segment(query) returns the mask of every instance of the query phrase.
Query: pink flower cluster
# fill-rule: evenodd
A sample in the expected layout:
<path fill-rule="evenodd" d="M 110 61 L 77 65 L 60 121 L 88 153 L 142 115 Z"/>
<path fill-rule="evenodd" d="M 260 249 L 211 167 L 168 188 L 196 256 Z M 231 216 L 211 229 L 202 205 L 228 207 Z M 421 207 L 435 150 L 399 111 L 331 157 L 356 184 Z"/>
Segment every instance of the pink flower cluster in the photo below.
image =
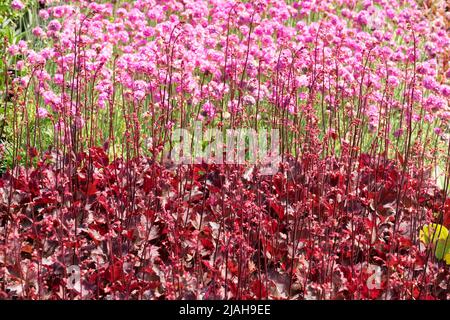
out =
<path fill-rule="evenodd" d="M 123 3 L 116 11 L 112 3 L 80 1 L 73 5 L 54 5 L 41 10 L 38 14 L 47 26 L 35 28 L 32 32 L 49 46 L 37 51 L 18 45 L 10 46 L 9 53 L 25 55 L 24 64 L 28 70 L 43 69 L 56 64 L 56 74 L 52 77 L 40 77 L 38 86 L 47 92 L 43 97 L 46 106 L 54 112 L 62 111 L 55 99 L 48 99 L 50 89 L 60 98 L 59 105 L 67 104 L 69 98 L 62 93 L 64 87 L 77 90 L 82 96 L 84 88 L 76 86 L 80 83 L 92 83 L 95 88 L 93 95 L 96 108 L 103 109 L 111 100 L 117 86 L 123 88 L 125 98 L 140 104 L 151 102 L 156 108 L 172 108 L 188 101 L 193 106 L 201 105 L 211 119 L 219 112 L 244 113 L 256 105 L 256 100 L 268 102 L 294 115 L 308 104 L 301 96 L 307 91 L 321 95 L 326 109 L 333 110 L 338 109 L 361 92 L 363 96 L 362 112 L 367 115 L 375 130 L 381 114 L 387 114 L 390 108 L 407 109 L 410 104 L 415 105 L 410 116 L 436 122 L 436 127 L 447 121 L 449 92 L 448 65 L 444 65 L 439 57 L 450 50 L 450 40 L 442 20 L 428 21 L 414 1 L 365 0 L 355 7 L 355 1 L 341 1 L 338 7 L 334 1 L 305 1 L 288 4 L 284 1 L 277 0 L 243 3 L 226 0 L 204 1 L 138 1 Z M 74 70 L 80 70 L 76 82 L 68 74 Z M 214 113 L 211 105 L 217 106 Z"/>
<path fill-rule="evenodd" d="M 11 8 L 15 10 L 19 10 L 19 11 L 24 9 L 25 7 L 25 5 L 21 2 L 23 1 L 17 0 L 13 0 L 11 3 Z"/>

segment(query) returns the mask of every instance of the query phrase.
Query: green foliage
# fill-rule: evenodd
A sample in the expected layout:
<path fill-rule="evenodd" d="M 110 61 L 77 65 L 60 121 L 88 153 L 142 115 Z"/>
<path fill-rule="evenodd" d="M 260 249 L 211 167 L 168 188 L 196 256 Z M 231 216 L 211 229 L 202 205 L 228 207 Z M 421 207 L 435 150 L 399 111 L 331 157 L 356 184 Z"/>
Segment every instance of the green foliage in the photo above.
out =
<path fill-rule="evenodd" d="M 433 223 L 429 225 L 424 225 L 420 231 L 419 236 L 420 241 L 426 245 L 430 245 L 434 250 L 435 257 L 439 260 L 445 260 L 446 264 L 450 265 L 450 242 L 449 231 L 445 226 L 438 224 Z"/>
<path fill-rule="evenodd" d="M 0 24 L 2 24 L 7 20 L 13 21 L 18 19 L 24 14 L 24 10 L 20 11 L 11 9 L 11 0 L 0 0 Z M 24 4 L 28 4 L 29 1 L 23 1 Z"/>
<path fill-rule="evenodd" d="M 450 252 L 449 254 L 450 248 L 450 239 L 446 238 L 448 239 L 439 239 L 436 244 L 435 253 L 436 258 L 440 260 L 444 259 L 445 257 L 446 263 L 450 256 Z"/>
<path fill-rule="evenodd" d="M 26 7 L 22 10 L 16 10 L 12 9 L 11 4 L 12 0 L 0 0 L 0 142 L 5 148 L 5 155 L 0 161 L 0 173 L 4 171 L 5 167 L 9 167 L 12 162 L 12 156 L 10 149 L 13 134 L 13 130 L 10 125 L 12 118 L 11 102 L 9 100 L 9 95 L 7 85 L 10 81 L 11 76 L 18 76 L 17 72 L 9 68 L 15 63 L 14 58 L 7 54 L 7 50 L 10 45 L 16 44 L 21 40 L 25 38 L 30 31 L 34 22 L 32 17 L 36 17 L 37 0 L 21 0 Z"/>
<path fill-rule="evenodd" d="M 424 225 L 420 231 L 419 235 L 419 239 L 425 244 L 427 245 L 431 243 L 435 244 L 438 240 L 443 239 L 443 240 L 447 239 L 449 233 L 448 229 L 444 226 L 439 224 L 432 223 L 428 225 Z"/>

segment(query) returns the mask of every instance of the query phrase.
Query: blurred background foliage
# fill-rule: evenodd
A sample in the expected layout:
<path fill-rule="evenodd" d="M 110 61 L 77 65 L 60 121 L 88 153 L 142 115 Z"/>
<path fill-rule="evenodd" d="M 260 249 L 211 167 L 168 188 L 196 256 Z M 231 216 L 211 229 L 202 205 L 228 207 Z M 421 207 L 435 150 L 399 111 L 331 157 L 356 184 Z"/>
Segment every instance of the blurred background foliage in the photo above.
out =
<path fill-rule="evenodd" d="M 39 24 L 38 17 L 38 11 L 43 5 L 37 0 L 21 0 L 25 6 L 23 10 L 16 10 L 11 5 L 12 0 L 0 0 L 0 145 L 4 152 L 8 153 L 8 146 L 11 140 L 12 129 L 8 124 L 8 120 L 12 111 L 11 105 L 12 101 L 8 86 L 15 77 L 19 76 L 18 71 L 11 67 L 14 63 L 13 59 L 18 59 L 10 56 L 7 52 L 8 47 L 13 44 L 17 44 L 21 40 L 30 40 L 32 28 Z M 0 174 L 8 166 L 7 159 L 11 160 L 11 157 L 6 156 L 0 163 Z"/>

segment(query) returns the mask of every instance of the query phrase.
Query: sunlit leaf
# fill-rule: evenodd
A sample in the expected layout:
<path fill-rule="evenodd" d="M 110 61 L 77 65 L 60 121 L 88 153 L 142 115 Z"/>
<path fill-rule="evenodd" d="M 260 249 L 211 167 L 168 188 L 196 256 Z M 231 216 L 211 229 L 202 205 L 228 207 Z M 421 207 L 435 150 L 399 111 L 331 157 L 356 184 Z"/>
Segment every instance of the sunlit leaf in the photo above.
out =
<path fill-rule="evenodd" d="M 440 260 L 444 259 L 449 253 L 450 249 L 450 239 L 448 238 L 444 239 L 439 239 L 436 244 L 435 253 L 436 258 Z"/>
<path fill-rule="evenodd" d="M 421 241 L 425 244 L 429 244 L 430 242 L 435 243 L 440 239 L 446 240 L 449 234 L 447 227 L 437 224 L 433 223 L 429 225 L 424 225 L 420 231 L 419 236 L 420 241 Z"/>
<path fill-rule="evenodd" d="M 444 260 L 448 266 L 449 264 L 450 266 L 450 253 L 446 252 L 448 253 L 444 256 Z"/>

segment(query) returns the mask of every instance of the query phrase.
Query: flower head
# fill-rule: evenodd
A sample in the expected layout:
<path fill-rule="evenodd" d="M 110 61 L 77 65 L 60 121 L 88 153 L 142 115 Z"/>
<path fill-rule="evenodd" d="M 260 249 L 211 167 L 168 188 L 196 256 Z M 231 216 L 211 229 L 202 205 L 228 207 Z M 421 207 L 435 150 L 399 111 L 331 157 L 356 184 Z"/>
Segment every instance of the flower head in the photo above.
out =
<path fill-rule="evenodd" d="M 19 0 L 13 0 L 11 3 L 11 8 L 15 10 L 19 10 L 19 11 L 24 9 L 25 7 L 25 5 Z"/>

